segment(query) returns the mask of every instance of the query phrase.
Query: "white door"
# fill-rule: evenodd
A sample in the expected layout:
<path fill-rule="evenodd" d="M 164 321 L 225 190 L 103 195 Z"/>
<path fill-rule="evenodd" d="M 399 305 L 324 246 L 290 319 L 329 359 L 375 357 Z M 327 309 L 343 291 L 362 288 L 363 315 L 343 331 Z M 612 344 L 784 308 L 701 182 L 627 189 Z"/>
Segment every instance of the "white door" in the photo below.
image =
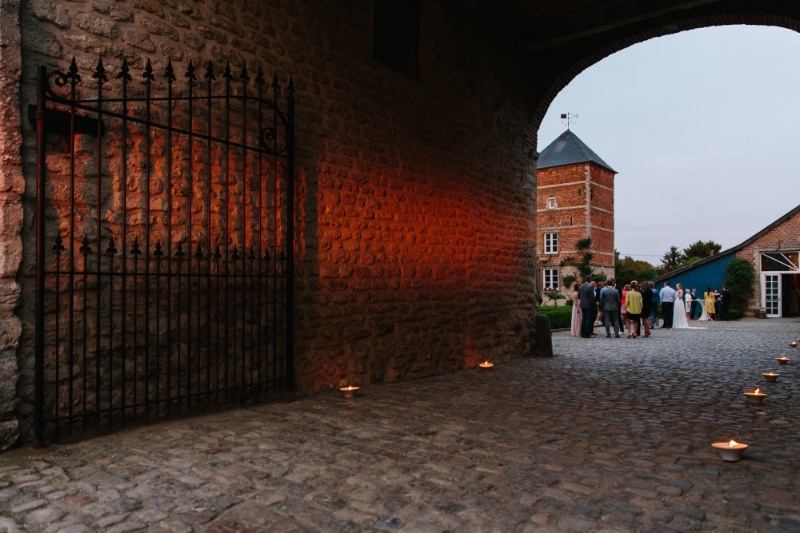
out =
<path fill-rule="evenodd" d="M 763 274 L 762 291 L 765 309 L 768 317 L 781 317 L 781 274 Z"/>

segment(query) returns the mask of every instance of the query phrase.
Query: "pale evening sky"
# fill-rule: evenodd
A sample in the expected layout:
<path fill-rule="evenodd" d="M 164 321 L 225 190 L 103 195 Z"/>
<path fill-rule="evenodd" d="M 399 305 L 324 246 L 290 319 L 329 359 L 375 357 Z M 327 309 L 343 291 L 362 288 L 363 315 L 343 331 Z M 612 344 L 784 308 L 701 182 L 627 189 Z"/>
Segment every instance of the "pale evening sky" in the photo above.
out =
<path fill-rule="evenodd" d="M 539 130 L 539 152 L 565 130 L 559 115 L 570 111 L 580 116 L 571 129 L 618 173 L 615 183 L 615 246 L 622 254 L 656 263 L 671 244 L 682 248 L 697 240 L 714 240 L 726 248 L 736 245 L 800 204 L 798 145 L 800 137 L 800 34 L 777 27 L 730 26 L 695 30 L 642 42 L 608 57 L 581 73 L 555 98 Z"/>

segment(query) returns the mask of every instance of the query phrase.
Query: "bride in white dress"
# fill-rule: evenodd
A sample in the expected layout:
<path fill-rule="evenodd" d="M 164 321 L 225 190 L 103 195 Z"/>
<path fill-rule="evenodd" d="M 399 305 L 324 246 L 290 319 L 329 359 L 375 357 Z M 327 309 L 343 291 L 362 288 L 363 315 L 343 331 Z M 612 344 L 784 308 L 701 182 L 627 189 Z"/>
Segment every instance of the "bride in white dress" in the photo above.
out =
<path fill-rule="evenodd" d="M 683 286 L 679 283 L 675 286 L 675 290 L 678 294 L 675 295 L 675 305 L 672 310 L 672 329 L 689 329 L 689 321 L 686 320 L 686 308 L 683 302 Z"/>
<path fill-rule="evenodd" d="M 686 316 L 686 308 L 683 302 L 684 292 L 682 284 L 678 283 L 676 286 L 676 298 L 673 310 L 673 329 L 704 329 L 702 328 L 691 328 L 688 323 Z"/>

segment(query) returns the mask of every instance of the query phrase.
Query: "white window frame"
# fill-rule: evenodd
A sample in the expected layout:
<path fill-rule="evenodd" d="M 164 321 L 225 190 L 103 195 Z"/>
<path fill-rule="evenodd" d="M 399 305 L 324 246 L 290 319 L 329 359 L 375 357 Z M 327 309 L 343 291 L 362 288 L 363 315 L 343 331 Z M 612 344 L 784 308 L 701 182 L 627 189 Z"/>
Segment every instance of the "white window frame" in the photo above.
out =
<path fill-rule="evenodd" d="M 552 233 L 544 233 L 544 254 L 558 254 L 558 232 Z"/>
<path fill-rule="evenodd" d="M 557 207 L 556 199 L 555 197 L 551 197 L 547 199 L 547 209 L 556 209 Z"/>
<path fill-rule="evenodd" d="M 543 269 L 543 286 L 545 291 L 560 291 L 559 269 L 555 268 L 553 269 Z"/>

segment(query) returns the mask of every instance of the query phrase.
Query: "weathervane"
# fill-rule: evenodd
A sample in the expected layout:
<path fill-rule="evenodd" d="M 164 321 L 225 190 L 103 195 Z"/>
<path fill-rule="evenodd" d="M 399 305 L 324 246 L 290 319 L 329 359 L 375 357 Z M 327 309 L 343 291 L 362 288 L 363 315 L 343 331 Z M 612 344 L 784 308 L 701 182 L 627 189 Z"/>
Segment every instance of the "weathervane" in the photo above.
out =
<path fill-rule="evenodd" d="M 562 113 L 561 116 L 562 124 L 566 125 L 568 130 L 570 129 L 570 125 L 575 123 L 579 117 L 578 118 L 578 114 L 566 113 Z"/>

